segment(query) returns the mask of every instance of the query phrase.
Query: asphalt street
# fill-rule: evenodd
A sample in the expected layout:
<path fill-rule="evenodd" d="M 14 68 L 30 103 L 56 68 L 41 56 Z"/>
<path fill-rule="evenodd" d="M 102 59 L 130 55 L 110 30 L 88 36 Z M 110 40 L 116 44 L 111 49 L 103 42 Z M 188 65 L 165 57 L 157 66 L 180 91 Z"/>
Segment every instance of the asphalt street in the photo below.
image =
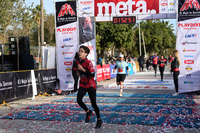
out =
<path fill-rule="evenodd" d="M 162 124 L 162 126 L 154 124 L 153 125 L 149 124 L 150 125 L 144 124 L 113 123 L 111 118 L 108 122 L 105 116 L 101 118 L 103 118 L 104 123 L 100 129 L 94 129 L 96 122 L 85 123 L 84 120 L 79 122 L 63 120 L 25 119 L 17 119 L 13 116 L 12 119 L 0 119 L 0 133 L 17 133 L 28 132 L 55 133 L 59 132 L 60 133 L 96 133 L 94 132 L 101 133 L 156 133 L 160 132 L 167 133 L 180 133 L 184 132 L 191 133 L 196 133 L 200 132 L 199 127 L 185 127 L 180 125 L 178 126 L 173 126 Z M 124 96 L 120 97 L 118 96 L 119 90 L 116 85 L 116 79 L 105 80 L 97 83 L 97 94 L 115 94 L 116 96 L 112 97 L 119 100 L 122 99 L 134 99 L 150 100 L 155 99 L 150 96 L 155 94 L 162 95 L 166 94 L 170 96 L 174 93 L 174 87 L 172 75 L 169 71 L 168 66 L 167 66 L 164 73 L 164 80 L 162 83 L 160 80 L 160 74 L 158 71 L 155 78 L 153 70 L 140 72 L 126 77 L 124 84 L 124 88 L 123 92 Z M 63 104 L 66 106 L 72 106 L 78 104 L 75 102 L 55 102 L 55 100 L 63 99 L 68 98 L 72 98 L 76 99 L 75 96 L 68 97 L 68 95 L 55 95 L 50 97 L 37 97 L 34 101 L 31 97 L 24 99 L 17 100 L 7 103 L 12 107 L 4 106 L 0 108 L 0 118 L 7 116 L 12 116 L 17 113 L 24 111 L 28 113 L 31 112 L 38 111 L 37 109 L 26 108 L 35 105 L 45 105 L 52 104 L 59 105 Z M 143 106 L 152 107 L 158 106 L 159 105 L 151 104 L 146 105 L 144 104 L 126 104 L 113 102 L 102 102 L 96 102 L 100 106 L 119 106 L 134 106 L 135 108 Z M 199 116 L 199 99 L 197 95 L 196 97 L 191 100 L 195 102 L 195 105 L 190 108 L 195 110 L 195 114 L 183 114 L 185 115 L 170 114 L 170 118 L 175 116 L 182 117 L 194 117 Z M 137 116 L 143 115 L 150 116 L 155 115 L 159 117 L 168 116 L 167 114 L 160 113 L 142 112 L 138 113 L 136 112 L 132 112 Z M 100 114 L 106 114 L 111 116 L 113 114 L 120 114 L 122 120 L 124 115 L 128 113 L 124 111 L 115 112 L 107 110 L 100 110 Z M 72 110 L 64 110 L 48 109 L 47 108 L 39 110 L 41 111 L 46 111 L 50 114 L 55 111 L 61 114 L 63 112 L 72 112 Z M 134 94 L 147 95 L 150 97 L 124 97 L 129 94 Z M 82 110 L 78 110 L 74 109 L 73 114 L 83 114 L 84 117 L 86 113 Z M 170 104 L 172 105 L 161 105 L 165 107 L 184 107 L 188 105 L 180 105 L 178 106 Z M 108 96 L 106 97 L 99 97 L 99 99 L 112 99 Z M 175 98 L 181 101 L 186 100 L 181 98 Z M 164 100 L 170 99 L 165 97 Z M 93 113 L 94 118 L 96 113 Z M 90 103 L 87 104 L 89 107 Z M 162 100 L 164 98 L 159 98 Z M 173 96 L 171 99 L 173 100 Z M 87 96 L 84 97 L 88 98 Z"/>

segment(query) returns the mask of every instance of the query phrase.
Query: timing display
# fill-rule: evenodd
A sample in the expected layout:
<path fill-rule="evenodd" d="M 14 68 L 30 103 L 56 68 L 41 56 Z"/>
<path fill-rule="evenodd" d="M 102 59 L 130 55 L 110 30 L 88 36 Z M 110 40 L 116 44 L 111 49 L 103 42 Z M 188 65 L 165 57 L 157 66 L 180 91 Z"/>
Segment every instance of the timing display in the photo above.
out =
<path fill-rule="evenodd" d="M 113 17 L 113 24 L 135 24 L 136 22 L 136 17 L 135 16 L 131 16 L 123 17 L 124 16 L 120 17 L 121 16 L 117 17 Z"/>

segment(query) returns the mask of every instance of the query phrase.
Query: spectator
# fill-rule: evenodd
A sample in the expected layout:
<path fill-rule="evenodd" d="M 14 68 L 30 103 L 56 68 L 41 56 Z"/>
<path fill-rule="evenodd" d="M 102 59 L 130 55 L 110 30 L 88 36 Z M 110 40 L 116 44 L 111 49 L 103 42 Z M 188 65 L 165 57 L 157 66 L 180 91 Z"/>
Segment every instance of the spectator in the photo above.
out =
<path fill-rule="evenodd" d="M 143 71 L 144 66 L 143 66 L 145 62 L 145 60 L 143 56 L 140 56 L 138 59 L 139 64 L 139 68 L 140 72 Z"/>

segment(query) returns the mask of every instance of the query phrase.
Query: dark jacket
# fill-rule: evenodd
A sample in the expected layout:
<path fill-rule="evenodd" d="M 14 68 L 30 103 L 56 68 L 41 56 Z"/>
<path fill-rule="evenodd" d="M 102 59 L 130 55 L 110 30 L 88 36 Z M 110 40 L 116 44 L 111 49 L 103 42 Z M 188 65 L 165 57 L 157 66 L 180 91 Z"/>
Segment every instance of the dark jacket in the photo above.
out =
<path fill-rule="evenodd" d="M 142 64 L 140 65 L 145 64 L 145 60 L 143 56 L 140 56 L 138 59 L 139 64 Z"/>
<path fill-rule="evenodd" d="M 179 61 L 177 57 L 175 57 L 172 62 L 171 65 L 171 71 L 174 71 L 175 68 L 179 68 Z"/>

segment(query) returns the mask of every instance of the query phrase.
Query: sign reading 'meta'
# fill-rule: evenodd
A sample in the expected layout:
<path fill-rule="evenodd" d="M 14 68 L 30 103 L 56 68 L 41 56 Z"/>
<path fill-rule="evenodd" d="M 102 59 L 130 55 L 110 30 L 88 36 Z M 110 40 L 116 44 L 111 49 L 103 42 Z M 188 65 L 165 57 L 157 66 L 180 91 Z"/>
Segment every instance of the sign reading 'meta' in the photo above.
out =
<path fill-rule="evenodd" d="M 95 0 L 95 16 L 100 17 L 117 16 L 123 16 L 140 15 L 157 14 L 159 13 L 159 0 L 123 0 Z"/>

